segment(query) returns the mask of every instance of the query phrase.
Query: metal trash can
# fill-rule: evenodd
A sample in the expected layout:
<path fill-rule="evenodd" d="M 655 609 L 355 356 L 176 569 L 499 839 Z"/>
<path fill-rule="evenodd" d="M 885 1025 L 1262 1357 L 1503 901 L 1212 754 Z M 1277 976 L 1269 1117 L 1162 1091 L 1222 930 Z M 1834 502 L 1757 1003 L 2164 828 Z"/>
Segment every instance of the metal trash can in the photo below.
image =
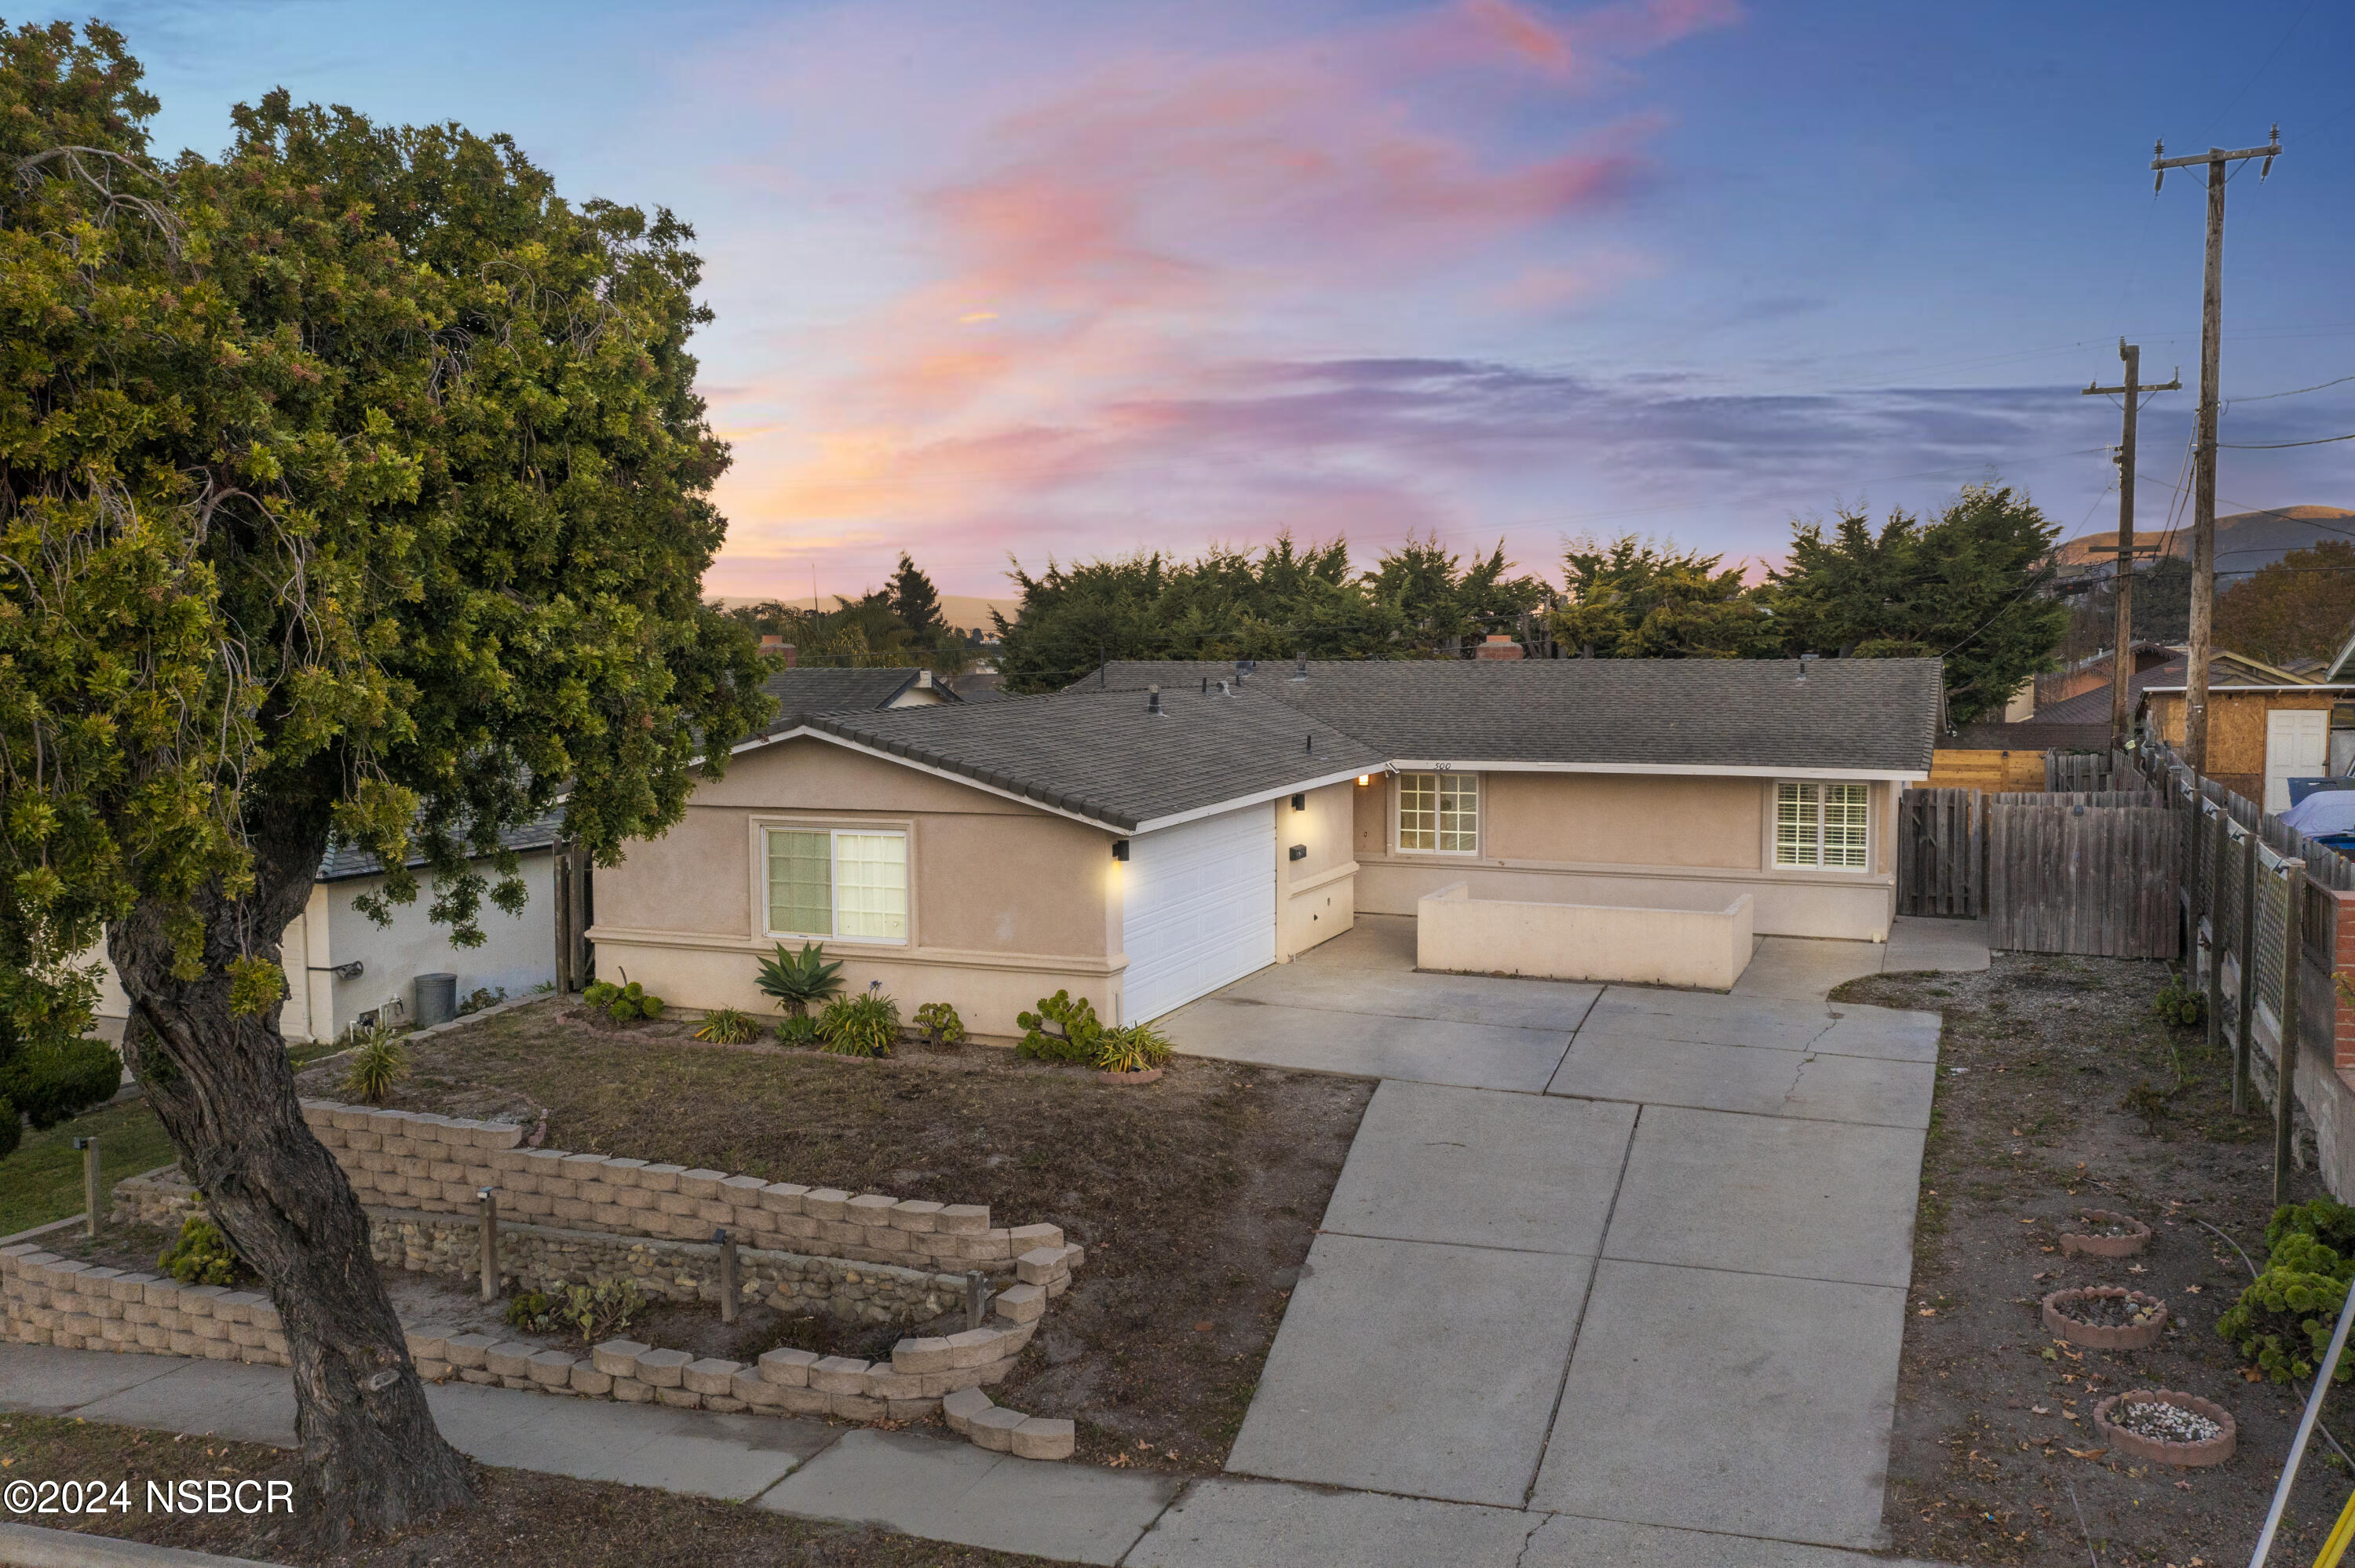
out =
<path fill-rule="evenodd" d="M 417 975 L 414 983 L 414 1000 L 413 1015 L 417 1028 L 426 1028 L 450 1022 L 456 1016 L 456 977 L 449 972 Z"/>

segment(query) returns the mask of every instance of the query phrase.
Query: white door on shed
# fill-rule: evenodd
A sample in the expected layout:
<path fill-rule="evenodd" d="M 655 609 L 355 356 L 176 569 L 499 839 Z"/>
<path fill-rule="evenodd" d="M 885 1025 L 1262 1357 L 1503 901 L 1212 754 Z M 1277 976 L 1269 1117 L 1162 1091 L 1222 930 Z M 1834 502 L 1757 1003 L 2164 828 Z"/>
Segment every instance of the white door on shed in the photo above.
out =
<path fill-rule="evenodd" d="M 1153 1019 L 1275 961 L 1277 854 L 1274 808 L 1264 803 L 1131 839 L 1123 884 L 1123 945 L 1127 957 L 1122 1022 Z"/>
<path fill-rule="evenodd" d="M 2268 712 L 2264 810 L 2271 814 L 2287 810 L 2291 804 L 2287 782 L 2289 779 L 2324 776 L 2328 765 L 2328 711 L 2276 709 Z"/>

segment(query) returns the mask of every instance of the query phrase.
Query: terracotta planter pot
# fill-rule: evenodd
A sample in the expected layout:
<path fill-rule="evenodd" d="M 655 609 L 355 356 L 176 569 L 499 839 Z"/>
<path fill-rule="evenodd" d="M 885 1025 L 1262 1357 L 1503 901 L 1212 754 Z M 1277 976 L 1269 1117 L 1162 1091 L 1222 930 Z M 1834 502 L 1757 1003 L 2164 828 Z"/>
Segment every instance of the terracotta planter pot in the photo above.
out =
<path fill-rule="evenodd" d="M 2237 1423 L 2226 1410 L 2204 1399 L 2174 1391 L 2131 1390 L 2105 1398 L 2094 1408 L 2093 1424 L 2096 1433 L 2117 1455 L 2184 1467 L 2221 1465 L 2234 1454 Z M 2121 1403 L 2162 1402 L 2195 1412 L 2217 1423 L 2221 1429 L 2216 1436 L 2200 1442 L 2181 1442 L 2153 1439 L 2111 1425 L 2108 1417 Z"/>
<path fill-rule="evenodd" d="M 2112 1286 L 2058 1290 L 2042 1298 L 2041 1320 L 2050 1332 L 2070 1342 L 2093 1349 L 2114 1350 L 2143 1350 L 2156 1342 L 2170 1319 L 2165 1304 L 2144 1293 Z M 2159 1309 L 2152 1321 L 2140 1325 L 2111 1327 L 2082 1322 L 2070 1315 L 2070 1308 L 2084 1300 L 2116 1298 L 2136 1306 L 2152 1306 Z"/>
<path fill-rule="evenodd" d="M 1152 1068 L 1130 1072 L 1100 1071 L 1097 1075 L 1099 1078 L 1110 1083 L 1135 1086 L 1142 1086 L 1158 1081 L 1164 1075 L 1165 1068 Z"/>
<path fill-rule="evenodd" d="M 2083 1255 L 2108 1259 L 2123 1258 L 2142 1253 L 2153 1234 L 2148 1225 L 2126 1214 L 2108 1211 L 2089 1209 L 2079 1212 L 2081 1219 L 2094 1226 L 2119 1225 L 2128 1227 L 2132 1234 L 2122 1235 L 2084 1234 L 2064 1232 L 2057 1238 L 2063 1255 Z"/>

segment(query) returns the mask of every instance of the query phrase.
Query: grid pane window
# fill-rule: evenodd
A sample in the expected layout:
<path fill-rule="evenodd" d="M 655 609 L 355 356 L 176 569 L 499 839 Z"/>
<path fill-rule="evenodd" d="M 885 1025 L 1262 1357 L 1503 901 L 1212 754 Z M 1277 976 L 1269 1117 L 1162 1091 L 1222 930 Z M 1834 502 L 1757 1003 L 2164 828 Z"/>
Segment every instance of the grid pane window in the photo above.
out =
<path fill-rule="evenodd" d="M 771 831 L 767 834 L 770 930 L 814 935 L 833 935 L 830 834 L 823 832 Z"/>
<path fill-rule="evenodd" d="M 768 885 L 767 929 L 774 934 L 884 941 L 905 941 L 908 938 L 907 842 L 905 833 L 772 829 L 765 832 Z"/>
<path fill-rule="evenodd" d="M 1827 784 L 1784 782 L 1776 786 L 1774 826 L 1774 863 L 1779 867 L 1817 867 L 1843 870 L 1867 870 L 1869 854 L 1869 785 L 1852 783 Z"/>
<path fill-rule="evenodd" d="M 900 833 L 843 833 L 835 836 L 837 903 L 837 934 L 843 937 L 904 941 L 907 934 L 906 840 Z"/>
<path fill-rule="evenodd" d="M 1473 853 L 1478 849 L 1478 776 L 1412 772 L 1400 776 L 1400 848 L 1408 851 Z"/>

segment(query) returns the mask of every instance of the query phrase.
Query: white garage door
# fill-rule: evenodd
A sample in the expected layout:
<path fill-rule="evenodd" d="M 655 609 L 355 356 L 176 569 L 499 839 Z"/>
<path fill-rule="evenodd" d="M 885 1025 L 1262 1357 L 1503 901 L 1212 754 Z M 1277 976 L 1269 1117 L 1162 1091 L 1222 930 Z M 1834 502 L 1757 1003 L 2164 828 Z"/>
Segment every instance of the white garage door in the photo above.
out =
<path fill-rule="evenodd" d="M 1263 804 L 1132 839 L 1124 870 L 1123 943 L 1129 961 L 1124 981 L 1124 1022 L 1152 1019 L 1276 960 L 1276 850 L 1274 808 Z"/>

